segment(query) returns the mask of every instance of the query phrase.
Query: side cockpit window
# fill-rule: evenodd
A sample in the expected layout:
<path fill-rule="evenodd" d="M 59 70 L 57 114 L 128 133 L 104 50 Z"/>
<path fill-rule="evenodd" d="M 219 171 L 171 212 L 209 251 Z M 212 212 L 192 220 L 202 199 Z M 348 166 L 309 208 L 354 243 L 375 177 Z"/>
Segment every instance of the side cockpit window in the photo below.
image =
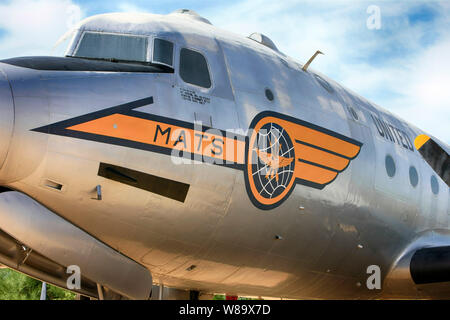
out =
<path fill-rule="evenodd" d="M 163 39 L 157 38 L 155 38 L 154 41 L 153 57 L 152 62 L 157 64 L 161 64 L 173 67 L 173 56 L 174 46 L 172 42 Z"/>
<path fill-rule="evenodd" d="M 98 59 L 123 61 L 138 62 L 147 62 L 148 42 L 148 38 L 143 36 L 112 34 L 93 32 L 84 32 L 77 49 L 76 48 L 75 57 Z"/>
<path fill-rule="evenodd" d="M 206 88 L 210 88 L 212 84 L 207 62 L 205 57 L 199 52 L 184 48 L 182 48 L 180 52 L 180 77 L 187 83 L 195 85 L 201 87 Z"/>

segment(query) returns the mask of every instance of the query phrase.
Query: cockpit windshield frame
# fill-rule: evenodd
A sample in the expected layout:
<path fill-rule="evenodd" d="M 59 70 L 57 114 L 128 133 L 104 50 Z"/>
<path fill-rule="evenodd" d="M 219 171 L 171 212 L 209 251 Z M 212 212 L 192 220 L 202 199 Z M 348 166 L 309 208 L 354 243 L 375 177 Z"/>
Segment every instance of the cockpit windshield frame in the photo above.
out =
<path fill-rule="evenodd" d="M 176 46 L 175 42 L 163 36 L 155 35 L 142 35 L 126 33 L 120 33 L 101 31 L 84 30 L 78 36 L 78 41 L 71 51 L 65 56 L 70 57 L 84 59 L 135 64 L 146 65 L 156 65 L 173 69 L 175 60 Z M 122 56 L 112 54 L 108 55 L 100 55 L 101 48 L 95 48 L 95 42 L 91 46 L 92 54 L 80 54 L 80 49 L 83 45 L 83 41 L 86 39 L 86 35 L 94 35 L 99 37 L 103 35 L 111 37 L 122 37 L 122 41 L 126 37 L 130 37 L 128 41 L 133 38 L 142 40 L 145 44 L 145 48 L 142 48 L 142 52 L 145 52 L 141 59 L 137 59 L 131 54 L 129 58 Z M 161 45 L 160 57 L 155 56 L 155 47 L 157 44 Z M 112 45 L 118 45 L 121 43 L 112 43 Z M 167 53 L 167 57 L 163 55 Z"/>
<path fill-rule="evenodd" d="M 174 68 L 175 55 L 176 51 L 176 46 L 174 42 L 164 37 L 156 35 L 156 36 L 152 37 L 151 46 L 149 45 L 149 48 L 152 47 L 149 50 L 149 55 L 151 58 L 151 62 L 156 65 L 161 65 L 169 67 Z M 161 60 L 163 59 L 158 59 L 155 57 L 156 49 L 156 45 L 157 41 L 164 43 L 165 41 L 165 44 L 171 46 L 170 60 L 170 64 L 165 62 Z M 167 58 L 169 57 L 164 57 Z"/>
<path fill-rule="evenodd" d="M 149 57 L 150 55 L 150 48 L 149 44 L 151 42 L 148 36 L 131 34 L 119 33 L 106 32 L 92 31 L 87 30 L 82 33 L 76 46 L 71 57 L 79 58 L 83 58 L 97 60 L 102 60 L 114 62 L 122 62 L 144 64 L 148 64 L 150 61 Z M 87 35 L 91 35 L 99 37 L 104 36 L 106 40 L 108 36 L 110 40 L 114 37 L 121 38 L 121 43 L 118 42 L 116 43 L 111 42 L 112 45 L 129 45 L 133 43 L 129 40 L 136 39 L 143 43 L 142 50 L 142 58 L 138 58 L 131 55 L 128 58 L 124 55 L 121 56 L 117 54 L 106 55 L 106 54 L 102 56 L 98 51 L 101 49 L 95 46 L 92 54 L 86 54 L 84 51 L 81 55 L 79 50 L 89 50 L 89 48 L 82 48 L 83 45 Z M 135 45 L 140 45 L 137 41 Z M 132 53 L 130 50 L 128 53 Z"/>

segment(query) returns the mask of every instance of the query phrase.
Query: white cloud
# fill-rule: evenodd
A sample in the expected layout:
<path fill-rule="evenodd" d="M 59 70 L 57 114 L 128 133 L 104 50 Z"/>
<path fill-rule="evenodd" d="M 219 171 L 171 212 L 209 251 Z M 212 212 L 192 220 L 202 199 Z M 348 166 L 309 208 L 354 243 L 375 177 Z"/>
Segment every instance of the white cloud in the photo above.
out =
<path fill-rule="evenodd" d="M 118 10 L 116 11 L 121 12 L 140 13 L 145 12 L 149 12 L 148 9 L 144 9 L 131 3 L 127 2 L 122 2 L 124 3 L 119 3 L 117 7 Z"/>
<path fill-rule="evenodd" d="M 249 0 L 231 4 L 219 4 L 199 12 L 217 26 L 244 36 L 256 31 L 270 36 L 281 51 L 303 62 L 307 61 L 318 48 L 326 54 L 314 60 L 312 68 L 324 73 L 347 87 L 450 144 L 449 114 L 450 92 L 448 88 L 450 73 L 450 4 L 446 2 L 432 2 L 441 6 L 439 21 L 432 26 L 428 25 L 409 25 L 406 13 L 413 5 L 430 3 L 425 1 L 407 2 L 403 1 L 355 2 L 342 1 Z M 0 29 L 7 31 L 0 39 L 0 58 L 28 55 L 48 55 L 56 42 L 71 26 L 84 16 L 83 10 L 70 0 L 15 0 L 4 4 L 0 4 Z M 371 4 L 380 4 L 382 20 L 382 31 L 368 31 L 366 27 L 367 14 L 366 9 Z M 111 11 L 150 12 L 148 5 L 137 5 L 130 1 L 113 2 L 103 5 Z M 429 35 L 432 30 L 439 39 L 431 46 L 424 46 L 422 40 Z M 389 54 L 397 48 L 404 48 L 405 54 Z M 369 55 L 379 55 L 376 63 L 370 60 Z M 155 2 L 151 6 L 162 7 L 163 3 Z"/>
<path fill-rule="evenodd" d="M 450 80 L 450 22 L 449 13 L 444 11 L 433 30 L 440 38 L 432 47 L 424 47 L 422 40 L 429 35 L 430 25 L 410 25 L 407 16 L 408 9 L 424 2 L 380 1 L 382 20 L 382 31 L 367 31 L 366 21 L 369 16 L 366 11 L 371 2 L 359 2 L 352 5 L 348 2 L 315 1 L 286 1 L 278 2 L 262 0 L 248 0 L 232 6 L 223 6 L 204 15 L 218 26 L 245 36 L 255 31 L 263 33 L 271 37 L 281 51 L 304 62 L 318 49 L 324 52 L 326 56 L 319 56 L 311 67 L 323 73 L 422 129 L 450 144 L 450 91 L 448 87 Z M 365 55 L 378 55 L 376 63 Z M 395 52 L 399 47 L 404 53 Z M 444 9 L 449 4 L 442 3 Z"/>
<path fill-rule="evenodd" d="M 80 7 L 69 0 L 15 0 L 5 4 L 0 4 L 0 29 L 4 29 L 5 33 L 0 39 L 2 48 L 0 52 L 0 58 L 5 58 L 17 56 L 34 55 L 46 55 L 51 54 L 52 48 L 60 37 L 72 26 L 83 17 L 83 13 Z"/>
<path fill-rule="evenodd" d="M 424 51 L 421 55 L 410 61 L 409 72 L 395 81 L 396 89 L 403 94 L 404 98 L 392 102 L 392 106 L 400 116 L 404 117 L 424 130 L 432 134 L 450 144 L 450 62 L 448 58 L 450 54 L 450 36 L 446 41 L 442 41 Z"/>

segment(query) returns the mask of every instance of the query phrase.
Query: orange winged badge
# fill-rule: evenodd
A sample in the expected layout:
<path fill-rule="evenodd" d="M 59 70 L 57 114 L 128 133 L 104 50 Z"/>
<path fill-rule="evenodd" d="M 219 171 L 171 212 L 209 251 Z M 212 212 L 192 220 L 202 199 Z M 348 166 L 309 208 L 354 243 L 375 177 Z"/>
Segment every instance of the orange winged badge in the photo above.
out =
<path fill-rule="evenodd" d="M 362 143 L 338 133 L 305 121 L 274 112 L 263 112 L 255 117 L 250 127 L 253 130 L 249 138 L 245 169 L 246 187 L 251 200 L 259 208 L 267 210 L 277 207 L 286 200 L 297 184 L 321 190 L 331 183 L 347 168 L 351 161 L 357 157 L 362 147 Z M 274 143 L 272 143 L 270 137 L 275 137 Z M 268 148 L 261 148 L 267 144 Z"/>

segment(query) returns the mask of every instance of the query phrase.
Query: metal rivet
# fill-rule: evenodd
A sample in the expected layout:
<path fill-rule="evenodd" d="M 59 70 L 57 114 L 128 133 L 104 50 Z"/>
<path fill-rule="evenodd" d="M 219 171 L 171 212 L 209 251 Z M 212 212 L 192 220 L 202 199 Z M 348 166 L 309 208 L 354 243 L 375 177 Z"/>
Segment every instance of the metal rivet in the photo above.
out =
<path fill-rule="evenodd" d="M 118 128 L 117 124 L 113 124 L 113 128 L 116 129 Z"/>
<path fill-rule="evenodd" d="M 357 287 L 361 287 L 361 283 L 359 282 L 357 282 L 356 285 Z"/>

